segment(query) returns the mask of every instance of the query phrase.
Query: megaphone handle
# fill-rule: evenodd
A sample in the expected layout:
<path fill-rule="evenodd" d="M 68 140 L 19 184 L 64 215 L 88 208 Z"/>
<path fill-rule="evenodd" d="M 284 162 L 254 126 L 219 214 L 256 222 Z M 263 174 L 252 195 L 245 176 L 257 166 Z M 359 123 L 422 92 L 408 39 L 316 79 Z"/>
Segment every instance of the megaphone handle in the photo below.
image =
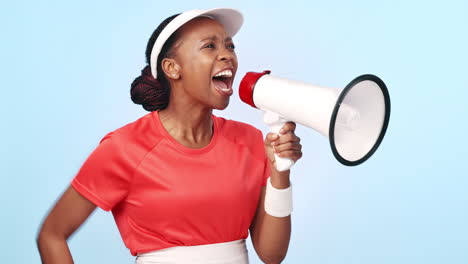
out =
<path fill-rule="evenodd" d="M 263 120 L 269 127 L 271 132 L 275 133 L 279 135 L 280 130 L 288 121 L 277 114 L 276 113 L 264 110 Z M 289 169 L 294 165 L 294 161 L 293 160 L 288 158 L 280 157 L 275 153 L 276 169 L 279 171 L 284 171 Z"/>

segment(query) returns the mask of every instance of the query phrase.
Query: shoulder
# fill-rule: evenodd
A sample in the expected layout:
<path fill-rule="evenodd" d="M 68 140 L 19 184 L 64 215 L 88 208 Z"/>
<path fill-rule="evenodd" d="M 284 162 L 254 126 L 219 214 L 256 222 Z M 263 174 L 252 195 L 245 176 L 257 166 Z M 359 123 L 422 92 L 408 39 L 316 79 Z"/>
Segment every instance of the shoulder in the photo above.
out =
<path fill-rule="evenodd" d="M 224 137 L 231 141 L 236 143 L 245 144 L 250 146 L 259 144 L 259 142 L 263 142 L 263 134 L 261 130 L 252 125 L 239 121 L 228 119 L 221 117 L 215 117 L 218 119 L 219 129 Z"/>
<path fill-rule="evenodd" d="M 135 120 L 107 133 L 101 140 L 100 143 L 102 143 L 105 141 L 112 141 L 112 145 L 117 145 L 129 147 L 132 146 L 141 146 L 145 148 L 150 148 L 160 138 L 158 135 L 156 126 L 153 118 L 152 111 L 142 116 Z"/>

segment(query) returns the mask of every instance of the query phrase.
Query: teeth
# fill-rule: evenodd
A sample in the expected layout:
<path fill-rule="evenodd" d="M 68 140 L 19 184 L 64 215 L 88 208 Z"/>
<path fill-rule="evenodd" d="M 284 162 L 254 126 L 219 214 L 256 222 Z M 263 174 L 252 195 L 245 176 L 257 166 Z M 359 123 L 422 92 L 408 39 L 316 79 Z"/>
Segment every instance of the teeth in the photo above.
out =
<path fill-rule="evenodd" d="M 214 77 L 222 77 L 220 76 L 232 77 L 232 71 L 230 70 L 226 70 L 224 71 L 223 71 L 215 75 Z"/>

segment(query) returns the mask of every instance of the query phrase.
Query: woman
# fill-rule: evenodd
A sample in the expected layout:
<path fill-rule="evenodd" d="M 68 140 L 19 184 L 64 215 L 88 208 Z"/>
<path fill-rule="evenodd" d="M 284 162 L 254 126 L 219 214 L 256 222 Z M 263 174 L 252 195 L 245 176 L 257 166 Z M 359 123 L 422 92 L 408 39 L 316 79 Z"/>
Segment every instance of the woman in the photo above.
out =
<path fill-rule="evenodd" d="M 289 243 L 291 227 L 291 200 L 290 171 L 278 172 L 275 167 L 274 153 L 297 161 L 302 156 L 300 140 L 294 133 L 295 125 L 292 121 L 285 125 L 280 135 L 269 133 L 264 141 L 261 131 L 247 124 L 212 115 L 212 109 L 225 109 L 233 92 L 232 85 L 238 64 L 232 37 L 236 34 L 242 23 L 242 16 L 238 11 L 230 9 L 207 10 L 192 10 L 168 18 L 155 30 L 148 43 L 146 53 L 147 65 L 131 85 L 132 100 L 150 112 L 137 120 L 105 135 L 98 146 L 87 159 L 42 224 L 37 241 L 43 263 L 73 263 L 66 239 L 81 225 L 97 206 L 107 211 L 111 210 L 124 242 L 139 263 L 248 263 L 245 241 L 250 231 L 252 241 L 259 258 L 266 263 L 280 263 L 285 257 Z"/>

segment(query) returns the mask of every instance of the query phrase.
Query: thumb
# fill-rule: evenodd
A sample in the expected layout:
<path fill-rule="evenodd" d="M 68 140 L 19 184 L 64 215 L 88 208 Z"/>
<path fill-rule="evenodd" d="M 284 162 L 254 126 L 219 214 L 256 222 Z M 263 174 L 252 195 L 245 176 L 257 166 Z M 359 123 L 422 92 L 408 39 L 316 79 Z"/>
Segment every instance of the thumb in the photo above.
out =
<path fill-rule="evenodd" d="M 269 146 L 272 144 L 270 143 L 278 139 L 280 137 L 275 133 L 270 132 L 270 133 L 267 134 L 265 140 L 265 144 Z"/>

